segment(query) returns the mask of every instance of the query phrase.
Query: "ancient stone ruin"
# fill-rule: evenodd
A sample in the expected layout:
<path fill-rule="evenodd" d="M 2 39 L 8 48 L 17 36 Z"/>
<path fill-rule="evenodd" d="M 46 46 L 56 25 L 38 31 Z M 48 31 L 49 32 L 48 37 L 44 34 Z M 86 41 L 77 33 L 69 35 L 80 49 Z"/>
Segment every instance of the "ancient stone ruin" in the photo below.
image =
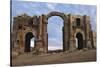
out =
<path fill-rule="evenodd" d="M 34 50 L 39 51 L 37 52 L 48 53 L 48 33 L 47 31 L 48 19 L 53 16 L 57 16 L 61 17 L 64 21 L 64 25 L 62 29 L 63 35 L 63 51 L 67 51 L 77 49 L 79 50 L 85 48 L 95 48 L 94 41 L 93 33 L 91 29 L 90 21 L 90 17 L 86 15 L 83 16 L 79 15 L 74 15 L 68 14 L 57 12 L 50 12 L 50 13 L 45 15 L 45 14 L 40 15 L 42 16 L 34 16 L 32 17 L 25 14 L 13 18 L 13 25 L 11 33 L 11 48 L 21 52 L 23 53 L 24 52 L 31 52 L 30 43 L 31 38 L 34 37 L 35 39 L 35 43 Z M 76 47 L 76 42 L 75 38 L 79 39 L 78 40 L 78 47 Z"/>

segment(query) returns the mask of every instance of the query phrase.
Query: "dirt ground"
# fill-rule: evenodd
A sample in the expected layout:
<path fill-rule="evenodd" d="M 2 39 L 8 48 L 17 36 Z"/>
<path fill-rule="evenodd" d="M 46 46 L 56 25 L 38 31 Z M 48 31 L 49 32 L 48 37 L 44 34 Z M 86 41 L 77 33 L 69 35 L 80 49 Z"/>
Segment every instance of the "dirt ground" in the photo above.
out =
<path fill-rule="evenodd" d="M 51 64 L 66 63 L 70 63 L 79 62 L 83 62 L 96 61 L 96 50 L 94 49 L 92 50 L 85 50 L 87 51 L 82 50 L 78 50 L 70 52 L 64 52 L 56 53 L 52 53 L 37 55 L 33 55 L 32 53 L 28 54 L 24 54 L 20 55 L 13 59 L 12 60 L 12 65 L 15 66 L 31 65 L 36 65 L 47 64 Z"/>

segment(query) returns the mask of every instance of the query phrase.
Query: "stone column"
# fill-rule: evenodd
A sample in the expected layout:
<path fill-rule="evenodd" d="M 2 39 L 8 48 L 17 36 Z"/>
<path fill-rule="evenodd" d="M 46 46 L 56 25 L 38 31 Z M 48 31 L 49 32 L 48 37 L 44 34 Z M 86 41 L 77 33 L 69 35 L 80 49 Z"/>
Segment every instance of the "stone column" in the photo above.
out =
<path fill-rule="evenodd" d="M 69 45 L 68 36 L 68 17 L 66 16 L 64 20 L 64 24 L 63 31 L 63 51 L 65 51 L 69 49 Z"/>
<path fill-rule="evenodd" d="M 93 39 L 92 40 L 93 37 L 91 28 L 90 23 L 90 17 L 88 16 L 86 16 L 85 20 L 86 18 L 86 30 L 87 38 L 86 36 L 87 41 L 86 48 L 88 46 L 90 48 L 94 48 Z M 89 42 L 92 41 L 91 43 Z"/>
<path fill-rule="evenodd" d="M 71 18 L 71 14 L 69 14 L 67 20 L 68 21 L 67 26 L 68 29 L 67 30 L 68 35 L 66 36 L 68 36 L 67 39 L 68 39 L 67 44 L 67 50 L 71 49 L 70 48 L 70 36 L 71 38 L 70 33 L 70 28 Z"/>
<path fill-rule="evenodd" d="M 96 48 L 94 45 L 93 34 L 93 33 L 94 32 L 90 31 L 91 42 L 91 46 L 92 48 Z"/>
<path fill-rule="evenodd" d="M 83 46 L 83 48 L 85 48 L 87 44 L 87 31 L 86 20 L 86 15 L 83 16 L 83 20 L 84 30 L 85 38 Z"/>
<path fill-rule="evenodd" d="M 74 40 L 74 36 L 72 26 L 73 26 L 72 23 L 72 19 L 73 21 L 72 16 L 70 13 L 68 16 L 68 49 L 72 51 L 76 48 L 75 44 L 73 44 L 77 41 Z"/>
<path fill-rule="evenodd" d="M 19 32 L 19 47 L 22 48 L 24 47 L 23 40 L 23 31 L 21 29 Z"/>
<path fill-rule="evenodd" d="M 39 32 L 38 36 L 39 34 L 39 39 L 42 40 L 42 25 L 43 27 L 42 22 L 42 16 L 40 16 L 39 19 Z"/>
<path fill-rule="evenodd" d="M 15 45 L 17 46 L 16 51 L 21 52 L 25 51 L 23 50 L 24 46 L 24 45 L 23 41 L 24 43 L 23 38 L 23 31 L 22 30 L 18 30 L 17 34 L 16 35 L 16 40 Z"/>
<path fill-rule="evenodd" d="M 47 27 L 48 19 L 47 21 L 46 15 L 42 15 L 43 19 L 43 41 L 44 49 L 44 53 L 47 53 L 48 51 L 48 38 Z"/>
<path fill-rule="evenodd" d="M 89 34 L 91 30 L 90 27 L 90 17 L 85 15 L 84 14 L 84 19 L 82 20 L 84 20 L 83 24 L 84 22 L 84 27 L 85 37 L 85 41 L 84 48 L 86 48 L 89 44 L 88 43 L 90 39 L 89 35 L 91 34 Z"/>
<path fill-rule="evenodd" d="M 38 36 L 36 42 L 36 46 L 38 47 L 36 47 L 39 51 L 43 52 L 43 48 L 42 35 L 42 26 L 43 28 L 42 20 L 42 16 L 39 16 L 38 21 L 39 21 L 38 32 Z"/>

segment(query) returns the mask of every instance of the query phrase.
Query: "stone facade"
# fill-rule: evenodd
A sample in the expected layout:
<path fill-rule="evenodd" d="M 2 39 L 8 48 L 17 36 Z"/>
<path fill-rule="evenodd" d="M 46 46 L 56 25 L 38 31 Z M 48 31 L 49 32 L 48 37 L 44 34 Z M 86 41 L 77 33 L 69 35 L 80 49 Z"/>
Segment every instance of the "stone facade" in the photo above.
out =
<path fill-rule="evenodd" d="M 11 36 L 11 47 L 17 49 L 18 51 L 25 52 L 31 52 L 30 46 L 30 42 L 29 44 L 31 38 L 34 37 L 35 39 L 35 43 L 34 50 L 36 50 L 40 52 L 47 53 L 48 51 L 48 34 L 47 29 L 48 19 L 53 16 L 57 16 L 61 17 L 64 21 L 64 25 L 62 29 L 63 35 L 63 51 L 73 50 L 76 49 L 80 49 L 78 50 L 85 48 L 95 48 L 94 43 L 95 45 L 94 40 L 93 34 L 92 32 L 90 22 L 90 17 L 85 15 L 83 16 L 79 15 L 63 14 L 65 13 L 56 12 L 52 12 L 46 15 L 36 16 L 34 16 L 32 17 L 25 14 L 13 18 L 13 26 Z M 76 40 L 77 39 L 78 44 L 76 47 Z"/>

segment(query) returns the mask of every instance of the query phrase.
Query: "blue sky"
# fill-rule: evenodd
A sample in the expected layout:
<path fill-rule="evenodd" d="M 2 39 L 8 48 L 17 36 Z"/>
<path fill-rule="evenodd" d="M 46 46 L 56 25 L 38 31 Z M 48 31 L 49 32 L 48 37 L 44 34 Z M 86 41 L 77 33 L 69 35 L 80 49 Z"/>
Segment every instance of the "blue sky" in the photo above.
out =
<path fill-rule="evenodd" d="M 50 13 L 48 12 L 55 11 L 62 12 L 66 14 L 70 14 L 69 13 L 76 15 L 86 15 L 90 16 L 91 24 L 93 32 L 94 31 L 96 31 L 96 6 L 94 5 L 80 5 L 76 4 L 78 5 L 73 4 L 69 4 L 53 3 L 38 2 L 26 1 L 13 1 L 12 4 L 12 17 L 14 17 L 20 15 L 24 13 L 28 14 L 30 16 L 45 14 Z M 55 17 L 51 17 L 48 21 L 49 22 L 48 25 L 48 37 L 49 37 L 48 41 L 51 47 L 50 49 L 57 47 L 60 48 L 62 47 L 61 43 L 62 45 L 62 31 L 63 21 L 60 17 L 54 16 Z"/>

